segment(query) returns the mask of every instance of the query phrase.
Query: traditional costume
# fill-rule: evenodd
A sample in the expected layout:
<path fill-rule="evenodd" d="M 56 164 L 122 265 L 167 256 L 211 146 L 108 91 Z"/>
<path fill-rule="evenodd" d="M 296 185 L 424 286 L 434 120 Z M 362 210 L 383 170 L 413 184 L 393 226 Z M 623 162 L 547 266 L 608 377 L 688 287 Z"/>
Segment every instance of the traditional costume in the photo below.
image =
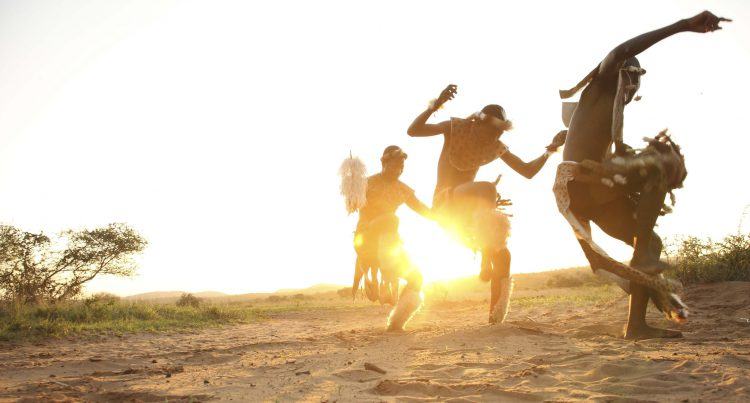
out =
<path fill-rule="evenodd" d="M 507 249 L 507 240 L 510 230 L 510 221 L 500 205 L 501 198 L 496 189 L 499 179 L 494 182 L 474 182 L 479 168 L 497 159 L 508 151 L 508 147 L 499 140 L 496 133 L 480 130 L 479 125 L 484 121 L 488 121 L 500 130 L 510 130 L 513 124 L 505 118 L 504 111 L 500 108 L 502 119 L 479 112 L 466 119 L 452 118 L 450 122 L 450 130 L 445 137 L 444 154 L 440 159 L 447 158 L 450 179 L 447 184 L 444 178 L 439 178 L 433 201 L 433 207 L 442 226 L 452 233 L 457 235 L 467 247 L 482 253 L 482 268 L 481 277 L 487 281 L 491 268 L 490 256 Z M 497 302 L 491 308 L 490 319 L 491 323 L 502 323 L 507 315 L 512 288 L 512 278 L 499 278 L 499 296 Z"/>
<path fill-rule="evenodd" d="M 491 118 L 500 121 L 498 119 L 478 113 L 467 119 L 451 118 L 451 131 L 446 137 L 447 156 L 449 164 L 460 174 L 468 175 L 465 182 L 452 186 L 438 183 L 434 194 L 433 207 L 438 214 L 440 223 L 448 229 L 459 235 L 466 245 L 475 250 L 498 250 L 505 249 L 510 227 L 508 216 L 498 207 L 499 195 L 496 190 L 497 182 L 473 182 L 478 169 L 503 155 L 509 149 L 494 134 L 484 135 L 477 128 L 479 120 Z M 481 185 L 469 192 L 455 192 L 456 188 L 467 183 L 476 183 Z M 502 121 L 507 130 L 513 125 L 508 121 Z"/>
<path fill-rule="evenodd" d="M 397 179 L 387 179 L 380 173 L 370 176 L 363 180 L 365 174 L 364 165 L 357 159 L 349 157 L 342 165 L 340 172 L 342 179 L 342 190 L 349 212 L 359 211 L 359 218 L 354 237 L 354 247 L 357 254 L 355 265 L 355 275 L 352 290 L 354 294 L 359 288 L 363 278 L 365 293 L 369 300 L 395 306 L 389 315 L 388 324 L 389 329 L 401 329 L 421 305 L 421 278 L 402 247 L 402 241 L 398 233 L 399 219 L 395 214 L 397 209 L 411 199 L 415 198 L 413 189 Z M 382 160 L 393 158 L 408 158 L 399 147 L 391 146 L 384 153 Z M 418 286 L 408 283 L 399 297 L 399 278 L 409 279 L 415 275 L 420 277 Z"/>
<path fill-rule="evenodd" d="M 659 274 L 648 274 L 614 260 L 593 240 L 588 222 L 579 218 L 571 208 L 571 199 L 569 189 L 571 182 L 596 183 L 618 190 L 636 203 L 641 192 L 656 190 L 670 193 L 673 189 L 681 187 L 686 175 L 684 160 L 679 148 L 663 131 L 654 139 L 646 139 L 649 145 L 641 151 L 630 150 L 628 155 L 615 157 L 610 155 L 603 161 L 563 161 L 558 167 L 553 189 L 559 210 L 571 226 L 593 270 L 610 278 L 628 293 L 630 281 L 649 287 L 652 291 L 651 297 L 657 307 L 670 319 L 681 322 L 687 318 L 688 310 L 677 295 L 683 289 L 679 282 L 666 278 Z M 623 117 L 627 91 L 631 85 L 629 74 L 645 74 L 645 70 L 637 66 L 630 65 L 622 68 L 619 73 L 616 95 L 613 104 L 612 129 L 612 139 L 622 144 Z M 595 69 L 571 90 L 559 91 L 562 98 L 569 98 L 595 78 L 599 69 Z M 668 211 L 669 207 L 665 206 L 663 210 Z"/>

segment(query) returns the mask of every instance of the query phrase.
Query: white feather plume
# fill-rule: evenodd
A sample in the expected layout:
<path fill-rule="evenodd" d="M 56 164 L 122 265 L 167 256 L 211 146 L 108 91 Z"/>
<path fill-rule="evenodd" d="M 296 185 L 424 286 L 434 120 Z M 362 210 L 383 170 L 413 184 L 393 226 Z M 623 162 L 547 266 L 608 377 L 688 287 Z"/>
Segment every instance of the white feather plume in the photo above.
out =
<path fill-rule="evenodd" d="M 344 160 L 339 169 L 339 174 L 341 178 L 340 191 L 344 198 L 347 211 L 350 214 L 358 210 L 363 207 L 366 201 L 367 179 L 367 172 L 365 164 L 357 157 L 350 157 Z"/>

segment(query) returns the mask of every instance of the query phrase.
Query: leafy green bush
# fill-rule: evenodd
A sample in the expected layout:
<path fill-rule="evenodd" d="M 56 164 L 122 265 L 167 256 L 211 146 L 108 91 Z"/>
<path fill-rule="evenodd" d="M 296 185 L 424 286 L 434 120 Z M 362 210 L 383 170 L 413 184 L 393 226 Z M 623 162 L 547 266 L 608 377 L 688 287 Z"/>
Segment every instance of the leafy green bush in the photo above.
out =
<path fill-rule="evenodd" d="M 715 242 L 710 239 L 703 239 L 696 237 L 688 237 L 681 239 L 666 252 L 673 267 L 667 274 L 686 284 L 693 283 L 705 283 L 725 281 L 750 281 L 750 234 L 739 234 L 725 237 L 722 241 Z"/>

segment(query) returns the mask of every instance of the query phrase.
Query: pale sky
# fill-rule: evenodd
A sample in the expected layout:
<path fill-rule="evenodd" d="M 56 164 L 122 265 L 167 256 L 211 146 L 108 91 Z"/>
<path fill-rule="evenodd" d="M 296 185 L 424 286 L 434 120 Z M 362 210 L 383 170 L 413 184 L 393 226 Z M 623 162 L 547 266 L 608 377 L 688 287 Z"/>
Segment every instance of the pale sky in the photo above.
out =
<path fill-rule="evenodd" d="M 744 120 L 750 92 L 750 3 L 745 1 L 628 1 L 621 12 L 609 1 L 454 2 L 246 1 L 0 1 L 0 146 L 0 222 L 46 233 L 126 221 L 150 241 L 134 279 L 97 279 L 88 290 L 128 294 L 159 290 L 254 292 L 324 283 L 350 284 L 354 257 L 351 238 L 357 216 L 347 216 L 338 189 L 337 167 L 350 151 L 364 159 L 371 173 L 379 171 L 379 155 L 387 144 L 399 144 L 410 155 L 402 178 L 426 203 L 431 201 L 442 138 L 408 138 L 407 125 L 447 83 L 459 84 L 459 94 L 432 121 L 467 115 L 492 102 L 503 105 L 517 128 L 502 138 L 525 161 L 537 157 L 561 125 L 558 89 L 571 87 L 621 41 L 707 9 L 736 21 L 711 34 L 681 33 L 656 45 L 638 57 L 647 72 L 640 90 L 643 100 L 626 108 L 625 137 L 633 145 L 667 127 L 684 149 L 689 173 L 673 214 L 659 220 L 658 232 L 664 236 L 693 235 L 719 237 L 736 231 L 744 207 L 750 203 L 750 190 L 744 177 L 750 140 Z M 512 272 L 518 273 L 587 264 L 567 224 L 557 212 L 551 189 L 558 153 L 534 180 L 525 180 L 498 161 L 479 170 L 479 181 L 505 174 L 499 192 L 513 200 Z M 428 280 L 475 275 L 479 266 L 472 254 L 449 240 L 438 228 L 404 208 L 400 210 L 406 246 Z M 626 259 L 630 248 L 594 235 L 617 258 Z"/>

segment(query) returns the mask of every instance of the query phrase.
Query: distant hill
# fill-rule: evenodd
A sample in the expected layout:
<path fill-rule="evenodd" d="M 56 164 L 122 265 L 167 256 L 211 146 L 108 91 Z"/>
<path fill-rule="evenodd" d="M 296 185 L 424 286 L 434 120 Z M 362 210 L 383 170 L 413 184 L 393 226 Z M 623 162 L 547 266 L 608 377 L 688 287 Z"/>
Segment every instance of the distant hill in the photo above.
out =
<path fill-rule="evenodd" d="M 542 272 L 514 274 L 516 290 L 539 290 L 558 287 L 573 287 L 587 285 L 603 284 L 605 281 L 594 275 L 588 267 L 576 267 Z M 200 298 L 230 301 L 255 300 L 267 298 L 273 295 L 282 296 L 300 294 L 311 295 L 333 293 L 348 286 L 322 283 L 305 288 L 293 289 L 280 289 L 274 292 L 258 293 L 230 294 L 215 291 L 193 292 L 192 294 Z M 470 294 L 487 294 L 488 284 L 480 281 L 477 275 L 466 277 L 426 284 L 426 291 L 441 290 L 450 290 L 451 295 Z M 170 302 L 178 299 L 185 292 L 181 291 L 155 291 L 125 297 L 126 300 L 160 300 L 164 302 Z"/>
<path fill-rule="evenodd" d="M 551 288 L 568 287 L 575 287 L 589 285 L 600 285 L 606 283 L 607 281 L 593 274 L 590 268 L 586 267 L 574 267 L 549 271 L 526 273 L 512 274 L 514 281 L 514 288 L 517 290 L 543 290 Z M 449 290 L 453 294 L 472 294 L 477 293 L 482 294 L 487 292 L 489 286 L 488 283 L 482 282 L 476 274 L 472 276 L 437 282 L 433 284 L 428 284 L 426 289 Z"/>
<path fill-rule="evenodd" d="M 314 293 L 321 293 L 335 291 L 345 286 L 341 285 L 331 284 L 317 284 L 315 285 L 301 289 L 280 289 L 274 292 L 274 294 L 294 294 L 301 293 L 305 294 Z"/>
<path fill-rule="evenodd" d="M 215 299 L 238 300 L 264 298 L 273 295 L 314 294 L 334 292 L 345 286 L 330 284 L 317 284 L 310 287 L 299 289 L 280 289 L 271 293 L 228 294 L 214 291 L 192 292 L 191 294 L 201 298 L 210 299 Z M 125 297 L 126 300 L 177 300 L 185 291 L 156 291 L 133 295 Z"/>
<path fill-rule="evenodd" d="M 236 301 L 236 300 L 257 299 L 266 298 L 273 295 L 278 295 L 282 296 L 286 295 L 305 294 L 305 295 L 320 294 L 335 292 L 345 286 L 332 284 L 318 284 L 310 287 L 299 289 L 280 289 L 274 292 L 268 293 L 254 293 L 238 294 L 227 296 L 226 299 Z"/>
<path fill-rule="evenodd" d="M 166 299 L 176 299 L 180 297 L 185 291 L 156 291 L 154 292 L 150 292 L 133 295 L 125 297 L 125 299 L 132 300 L 143 300 Z M 226 297 L 229 295 L 224 293 L 215 291 L 205 291 L 201 292 L 196 292 L 190 293 L 196 296 L 202 298 L 217 298 Z"/>

